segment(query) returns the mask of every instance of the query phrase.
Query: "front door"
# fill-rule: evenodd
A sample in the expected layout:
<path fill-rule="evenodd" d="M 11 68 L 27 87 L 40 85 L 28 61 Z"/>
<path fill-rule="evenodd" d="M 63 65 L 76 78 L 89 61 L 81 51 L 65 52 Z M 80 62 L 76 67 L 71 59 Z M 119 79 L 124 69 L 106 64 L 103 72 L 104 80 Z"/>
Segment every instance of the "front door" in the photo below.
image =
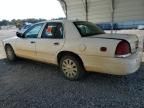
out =
<path fill-rule="evenodd" d="M 17 55 L 28 58 L 35 58 L 36 56 L 36 41 L 39 34 L 43 26 L 43 23 L 39 23 L 41 24 L 37 24 L 28 29 L 24 34 L 24 38 L 18 38 L 16 42 L 16 49 Z"/>
<path fill-rule="evenodd" d="M 49 22 L 51 23 L 47 23 L 44 29 L 40 38 L 40 39 L 37 40 L 36 45 L 37 56 L 40 60 L 50 63 L 54 63 L 55 65 L 56 61 L 56 55 L 59 50 L 61 50 L 61 49 L 63 46 L 64 42 L 63 31 L 63 27 L 62 23 L 54 22 Z"/>

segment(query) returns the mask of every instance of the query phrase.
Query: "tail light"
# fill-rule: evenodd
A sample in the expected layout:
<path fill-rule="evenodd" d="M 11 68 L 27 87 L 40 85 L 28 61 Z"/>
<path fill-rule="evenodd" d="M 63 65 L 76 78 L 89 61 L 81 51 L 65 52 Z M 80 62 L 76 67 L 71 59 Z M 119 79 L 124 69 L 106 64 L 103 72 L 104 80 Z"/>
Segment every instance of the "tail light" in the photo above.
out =
<path fill-rule="evenodd" d="M 121 40 L 123 41 L 119 41 L 121 42 L 117 45 L 115 53 L 116 57 L 126 57 L 130 55 L 131 54 L 131 50 L 130 46 L 128 42 L 124 40 Z"/>

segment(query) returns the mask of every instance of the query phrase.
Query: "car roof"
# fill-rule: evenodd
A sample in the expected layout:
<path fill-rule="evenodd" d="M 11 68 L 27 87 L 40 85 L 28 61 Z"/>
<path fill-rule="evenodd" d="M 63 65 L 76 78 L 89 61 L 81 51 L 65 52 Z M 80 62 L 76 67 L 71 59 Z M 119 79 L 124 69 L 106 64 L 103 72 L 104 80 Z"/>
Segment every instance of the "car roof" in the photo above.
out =
<path fill-rule="evenodd" d="M 63 19 L 65 20 L 49 20 L 36 23 L 35 24 L 45 23 L 52 22 L 62 22 L 60 23 L 70 22 L 71 23 L 77 21 L 82 21 L 80 20 L 69 20 Z"/>

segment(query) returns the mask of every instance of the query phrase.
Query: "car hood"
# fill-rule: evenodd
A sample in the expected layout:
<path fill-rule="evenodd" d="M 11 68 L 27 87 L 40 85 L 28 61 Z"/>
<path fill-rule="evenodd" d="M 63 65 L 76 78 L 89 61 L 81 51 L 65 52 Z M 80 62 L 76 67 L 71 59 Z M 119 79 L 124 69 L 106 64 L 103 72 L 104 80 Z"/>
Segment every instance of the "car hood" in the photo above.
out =
<path fill-rule="evenodd" d="M 19 37 L 16 36 L 15 36 L 2 40 L 3 42 L 7 41 L 11 41 L 17 39 Z"/>
<path fill-rule="evenodd" d="M 19 30 L 16 32 L 23 33 L 28 29 L 22 29 L 20 30 Z"/>

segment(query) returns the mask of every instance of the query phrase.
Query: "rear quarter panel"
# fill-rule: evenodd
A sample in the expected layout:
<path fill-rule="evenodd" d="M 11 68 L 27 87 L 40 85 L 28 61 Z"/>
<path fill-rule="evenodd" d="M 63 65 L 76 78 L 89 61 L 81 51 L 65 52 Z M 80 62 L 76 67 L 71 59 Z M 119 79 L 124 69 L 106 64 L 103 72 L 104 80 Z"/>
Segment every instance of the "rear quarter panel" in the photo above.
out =
<path fill-rule="evenodd" d="M 82 40 L 81 40 L 83 44 L 84 44 L 86 48 L 82 53 L 82 55 L 91 56 L 99 56 L 103 57 L 101 56 L 108 57 L 114 57 L 115 55 L 115 51 L 118 44 L 121 40 L 110 39 L 98 38 L 82 38 Z M 100 51 L 101 47 L 105 47 L 107 50 L 105 51 L 101 51 L 101 49 Z"/>
<path fill-rule="evenodd" d="M 84 66 L 87 71 L 101 71 L 99 72 L 103 71 L 100 69 L 102 68 L 104 64 L 109 64 L 109 59 L 114 59 L 115 55 L 115 50 L 117 46 L 117 45 L 121 40 L 108 39 L 94 38 L 82 38 L 78 39 L 79 38 L 75 39 L 72 39 L 68 41 L 66 41 L 64 46 L 63 49 L 63 50 L 72 52 L 78 55 L 82 59 Z M 101 46 L 102 47 L 106 47 L 107 49 L 107 51 L 105 52 L 100 51 Z"/>

